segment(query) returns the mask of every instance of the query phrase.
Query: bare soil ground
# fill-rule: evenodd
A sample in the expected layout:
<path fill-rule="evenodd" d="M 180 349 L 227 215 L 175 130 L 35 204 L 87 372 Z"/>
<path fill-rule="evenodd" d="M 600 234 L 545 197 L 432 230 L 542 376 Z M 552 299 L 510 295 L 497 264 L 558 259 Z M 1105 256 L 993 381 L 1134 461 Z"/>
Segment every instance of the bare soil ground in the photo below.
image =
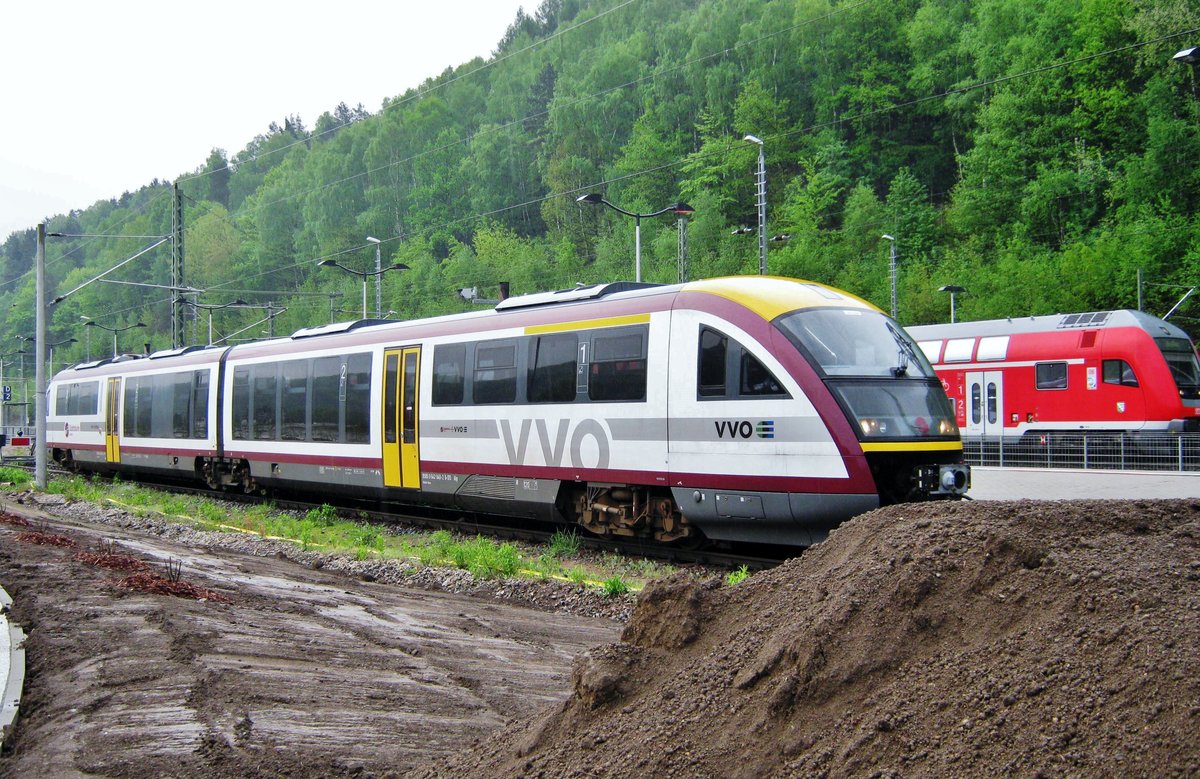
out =
<path fill-rule="evenodd" d="M 308 566 L 272 554 L 272 545 L 226 534 L 201 534 L 83 505 L 50 507 L 55 517 L 12 504 L 2 507 L 34 518 L 32 527 L 0 522 L 0 581 L 16 601 L 12 618 L 26 630 L 27 681 L 14 736 L 0 759 L 0 777 L 271 777 L 394 776 L 425 760 L 460 751 L 465 744 L 568 695 L 571 659 L 584 649 L 615 640 L 621 625 L 607 617 L 578 617 L 490 597 L 379 583 L 382 569 L 361 568 L 356 577 L 334 571 L 316 556 Z M 161 581 L 169 582 L 163 562 L 179 561 L 185 598 L 145 590 L 124 580 L 153 574 L 88 564 L 104 556 L 149 561 Z M 247 551 L 224 548 L 217 543 L 243 544 Z"/>
<path fill-rule="evenodd" d="M 644 592 L 620 642 L 590 651 L 576 663 L 571 699 L 521 726 L 508 728 L 478 748 L 416 773 L 421 777 L 868 777 L 1200 777 L 1200 501 L 932 503 L 884 509 L 856 518 L 801 557 L 730 588 L 669 579 Z"/>
<path fill-rule="evenodd" d="M 232 598 L 227 605 L 116 589 L 106 583 L 117 576 L 70 561 L 71 549 L 15 542 L 16 528 L 0 525 L 0 578 L 18 600 L 18 618 L 30 633 L 31 675 L 12 753 L 0 758 L 0 774 L 15 776 L 138 776 L 681 777 L 1200 777 L 1200 500 L 927 504 L 884 509 L 854 519 L 805 555 L 733 586 L 681 576 L 659 582 L 642 594 L 619 639 L 615 622 L 519 608 L 493 597 L 475 599 L 382 583 L 385 571 L 353 570 L 371 582 L 273 557 L 255 557 L 137 529 L 56 520 L 52 531 L 83 540 L 112 537 L 139 556 L 183 558 L 185 578 Z M 584 613 L 605 607 L 533 587 L 524 598 Z M 522 593 L 527 585 L 510 583 L 490 595 Z"/>

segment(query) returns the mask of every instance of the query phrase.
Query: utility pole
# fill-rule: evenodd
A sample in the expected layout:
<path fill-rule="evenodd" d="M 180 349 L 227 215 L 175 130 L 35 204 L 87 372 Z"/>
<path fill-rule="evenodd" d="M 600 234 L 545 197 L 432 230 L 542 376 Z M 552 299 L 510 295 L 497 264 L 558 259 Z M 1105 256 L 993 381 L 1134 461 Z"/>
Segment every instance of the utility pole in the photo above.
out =
<path fill-rule="evenodd" d="M 679 283 L 685 283 L 689 280 L 688 276 L 689 272 L 688 265 L 688 248 L 687 221 L 686 217 L 681 215 L 677 221 L 678 231 L 678 254 L 677 279 Z"/>
<path fill-rule="evenodd" d="M 184 303 L 182 290 L 184 278 L 183 213 L 183 201 L 178 182 L 174 182 L 173 189 L 172 227 L 171 233 L 172 241 L 172 261 L 171 304 L 172 330 L 172 348 L 181 348 L 185 343 Z"/>
<path fill-rule="evenodd" d="M 44 490 L 47 485 L 46 414 L 46 365 L 45 365 L 47 334 L 46 312 L 45 245 L 46 232 L 44 223 L 39 223 L 37 227 L 36 266 L 36 282 L 35 385 L 35 485 L 40 490 Z"/>

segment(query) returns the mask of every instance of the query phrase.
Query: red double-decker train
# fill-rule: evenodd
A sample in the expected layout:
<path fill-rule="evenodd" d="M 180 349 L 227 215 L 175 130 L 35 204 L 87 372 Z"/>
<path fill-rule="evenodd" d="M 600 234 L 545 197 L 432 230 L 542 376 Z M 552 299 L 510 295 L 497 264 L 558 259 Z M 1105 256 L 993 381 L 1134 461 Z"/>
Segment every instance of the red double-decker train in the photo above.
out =
<path fill-rule="evenodd" d="M 1200 431 L 1200 366 L 1194 344 L 1182 329 L 1138 310 L 1119 310 L 907 327 L 932 364 L 955 408 L 958 424 L 964 436 L 1004 438 L 1074 431 L 1149 433 Z"/>

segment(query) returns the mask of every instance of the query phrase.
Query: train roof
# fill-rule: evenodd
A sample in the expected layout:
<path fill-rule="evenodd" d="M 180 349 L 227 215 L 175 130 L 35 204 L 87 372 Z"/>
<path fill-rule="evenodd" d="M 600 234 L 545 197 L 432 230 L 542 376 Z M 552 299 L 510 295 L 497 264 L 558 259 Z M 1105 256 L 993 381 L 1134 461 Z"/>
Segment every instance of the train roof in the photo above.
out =
<path fill-rule="evenodd" d="M 1056 332 L 1065 331 L 1135 327 L 1146 331 L 1155 337 L 1188 337 L 1184 331 L 1172 324 L 1144 312 L 1130 309 L 1024 317 L 917 326 L 911 326 L 904 328 L 915 338 L 922 341 L 942 339 Z"/>
<path fill-rule="evenodd" d="M 231 357 L 252 356 L 273 352 L 290 353 L 300 349 L 334 349 L 377 340 L 381 335 L 433 328 L 448 333 L 510 326 L 507 322 L 538 324 L 579 319 L 582 308 L 609 303 L 639 306 L 638 299 L 646 299 L 645 310 L 664 310 L 672 307 L 671 298 L 692 294 L 711 295 L 734 302 L 769 321 L 792 311 L 822 307 L 858 308 L 879 311 L 875 306 L 856 296 L 817 282 L 782 277 L 738 276 L 702 280 L 672 285 L 613 282 L 513 297 L 499 303 L 494 309 L 465 312 L 424 319 L 403 321 L 367 319 L 303 328 L 289 336 L 237 345 L 216 347 L 196 346 L 158 352 L 140 360 L 147 371 L 159 367 L 152 363 L 170 363 L 171 368 L 190 364 L 201 365 L 219 360 L 222 353 L 228 352 Z M 56 375 L 54 381 L 75 380 L 121 372 L 120 358 L 77 365 Z M 667 302 L 650 303 L 648 299 L 666 296 Z M 503 318 L 506 324 L 490 324 L 489 320 Z"/>

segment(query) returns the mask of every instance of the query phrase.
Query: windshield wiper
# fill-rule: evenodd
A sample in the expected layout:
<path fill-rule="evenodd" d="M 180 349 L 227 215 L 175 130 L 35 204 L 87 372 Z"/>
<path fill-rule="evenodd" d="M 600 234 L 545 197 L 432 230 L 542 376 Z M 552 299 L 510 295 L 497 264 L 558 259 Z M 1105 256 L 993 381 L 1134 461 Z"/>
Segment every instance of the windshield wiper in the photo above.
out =
<path fill-rule="evenodd" d="M 898 358 L 898 364 L 891 369 L 895 377 L 899 378 L 907 375 L 910 358 L 916 361 L 916 356 L 913 352 L 910 344 L 896 328 L 888 321 L 886 325 L 889 332 L 899 347 Z"/>

